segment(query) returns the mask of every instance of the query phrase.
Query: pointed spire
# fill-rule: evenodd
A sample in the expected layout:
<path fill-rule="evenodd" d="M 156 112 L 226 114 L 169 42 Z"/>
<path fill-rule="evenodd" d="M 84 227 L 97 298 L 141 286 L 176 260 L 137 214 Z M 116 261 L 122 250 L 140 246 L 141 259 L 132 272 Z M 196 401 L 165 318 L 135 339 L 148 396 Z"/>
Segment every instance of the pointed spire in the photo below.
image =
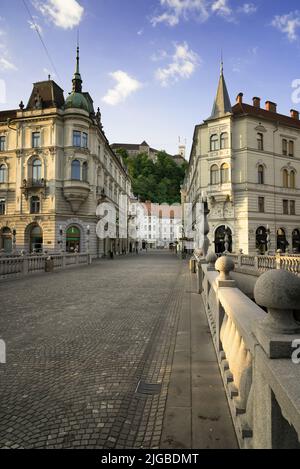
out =
<path fill-rule="evenodd" d="M 72 81 L 73 83 L 73 92 L 80 93 L 82 92 L 82 81 L 80 73 L 80 58 L 79 54 L 80 50 L 79 47 L 79 43 L 77 46 L 76 66 L 75 73 Z"/>
<path fill-rule="evenodd" d="M 218 88 L 212 112 L 210 119 L 213 119 L 221 117 L 227 114 L 232 112 L 232 108 L 227 88 L 224 76 L 224 72 L 223 55 L 221 59 L 220 77 L 219 81 Z"/>

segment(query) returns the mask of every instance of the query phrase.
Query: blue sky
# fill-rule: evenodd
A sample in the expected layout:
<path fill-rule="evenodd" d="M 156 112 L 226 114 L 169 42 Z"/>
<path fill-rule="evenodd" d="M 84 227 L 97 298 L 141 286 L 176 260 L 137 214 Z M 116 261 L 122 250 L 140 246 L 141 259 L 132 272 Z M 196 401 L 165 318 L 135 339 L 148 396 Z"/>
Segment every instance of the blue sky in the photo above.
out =
<path fill-rule="evenodd" d="M 21 99 L 27 104 L 33 82 L 43 80 L 50 73 L 67 94 L 71 89 L 71 81 L 74 68 L 77 33 L 80 29 L 81 70 L 85 90 L 90 92 L 97 106 L 101 108 L 104 127 L 110 142 L 138 143 L 145 139 L 150 145 L 173 153 L 177 152 L 178 138 L 186 139 L 190 149 L 194 126 L 210 115 L 218 80 L 221 50 L 223 50 L 225 75 L 232 103 L 239 92 L 244 92 L 246 102 L 251 102 L 252 96 L 259 96 L 264 100 L 277 101 L 279 112 L 287 114 L 291 108 L 300 107 L 292 98 L 292 82 L 300 78 L 300 0 L 82 0 L 25 0 L 53 60 L 57 72 L 56 76 L 29 17 L 22 0 L 1 0 L 0 41 L 0 109 L 9 109 L 17 107 Z"/>

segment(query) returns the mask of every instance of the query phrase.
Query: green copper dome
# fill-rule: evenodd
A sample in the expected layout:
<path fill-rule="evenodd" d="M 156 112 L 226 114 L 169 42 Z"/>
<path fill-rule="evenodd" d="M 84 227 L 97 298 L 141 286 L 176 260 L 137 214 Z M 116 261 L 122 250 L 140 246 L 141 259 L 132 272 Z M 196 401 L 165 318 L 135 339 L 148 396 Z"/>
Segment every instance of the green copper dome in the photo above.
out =
<path fill-rule="evenodd" d="M 65 105 L 65 109 L 72 109 L 70 108 L 82 109 L 88 112 L 90 112 L 89 105 L 88 101 L 82 93 L 72 92 L 68 97 L 66 100 Z"/>

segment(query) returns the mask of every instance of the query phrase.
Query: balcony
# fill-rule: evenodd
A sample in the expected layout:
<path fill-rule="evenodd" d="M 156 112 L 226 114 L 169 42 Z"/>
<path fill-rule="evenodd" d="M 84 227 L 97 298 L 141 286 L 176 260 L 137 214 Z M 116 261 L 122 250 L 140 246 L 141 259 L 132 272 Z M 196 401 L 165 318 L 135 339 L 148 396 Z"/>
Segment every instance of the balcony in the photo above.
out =
<path fill-rule="evenodd" d="M 64 182 L 64 189 L 63 187 L 64 196 L 71 206 L 73 213 L 77 213 L 80 207 L 87 199 L 89 195 L 90 191 L 90 187 L 89 183 L 78 180 L 69 180 Z"/>
<path fill-rule="evenodd" d="M 211 185 L 210 185 L 207 191 L 207 195 L 211 202 L 212 203 L 222 203 L 228 201 L 232 201 L 233 199 L 233 190 L 232 183 L 227 183 Z"/>
<path fill-rule="evenodd" d="M 21 189 L 27 200 L 29 196 L 29 195 L 33 193 L 42 193 L 43 196 L 47 195 L 46 194 L 46 180 L 44 179 L 24 179 L 23 182 Z"/>

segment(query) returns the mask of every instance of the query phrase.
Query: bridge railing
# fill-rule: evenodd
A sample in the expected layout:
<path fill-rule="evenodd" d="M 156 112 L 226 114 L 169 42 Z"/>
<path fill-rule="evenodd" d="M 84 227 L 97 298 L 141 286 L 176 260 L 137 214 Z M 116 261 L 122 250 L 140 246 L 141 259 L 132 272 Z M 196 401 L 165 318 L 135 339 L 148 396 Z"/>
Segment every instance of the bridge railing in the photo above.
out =
<path fill-rule="evenodd" d="M 283 255 L 279 253 L 273 256 L 269 255 L 253 255 L 235 254 L 229 253 L 227 254 L 234 262 L 237 270 L 250 269 L 256 271 L 257 275 L 263 272 L 270 270 L 278 270 L 282 269 L 297 275 L 300 275 L 300 255 Z"/>
<path fill-rule="evenodd" d="M 291 273 L 283 270 L 270 270 L 259 277 L 255 289 L 256 303 L 252 301 L 238 289 L 229 272 L 234 269 L 234 261 L 229 257 L 222 257 L 218 259 L 214 268 L 215 254 L 209 254 L 206 261 L 197 262 L 199 285 L 215 348 L 238 440 L 241 448 L 300 448 L 300 323 L 295 320 L 294 312 L 300 308 L 300 279 Z"/>
<path fill-rule="evenodd" d="M 74 253 L 70 254 L 62 253 L 63 254 L 39 255 L 35 255 L 12 257 L 0 257 L 0 279 L 11 278 L 23 276 L 33 273 L 49 271 L 49 264 L 47 265 L 50 259 L 50 271 L 67 268 L 80 265 L 87 265 L 91 263 L 90 255 L 86 253 Z"/>

